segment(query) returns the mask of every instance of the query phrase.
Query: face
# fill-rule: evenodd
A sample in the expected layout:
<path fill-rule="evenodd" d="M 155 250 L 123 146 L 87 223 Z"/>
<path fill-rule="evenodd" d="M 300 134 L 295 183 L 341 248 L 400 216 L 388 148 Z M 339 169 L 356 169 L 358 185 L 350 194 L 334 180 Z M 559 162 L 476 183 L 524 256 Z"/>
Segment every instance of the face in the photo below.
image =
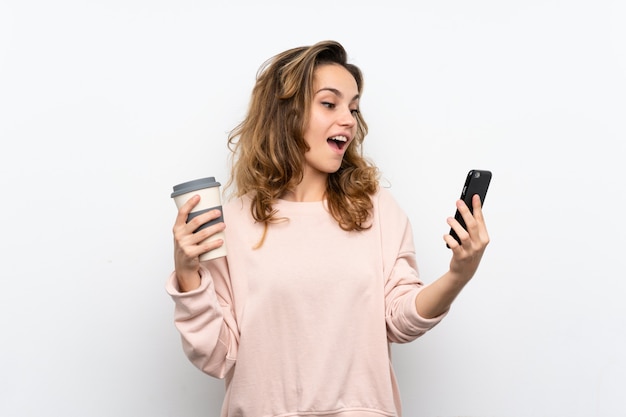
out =
<path fill-rule="evenodd" d="M 310 149 L 305 155 L 305 175 L 317 175 L 326 176 L 337 171 L 340 167 L 344 155 L 354 138 L 357 128 L 357 115 L 359 107 L 359 94 L 355 78 L 343 67 L 336 64 L 318 66 L 314 74 L 313 93 L 309 121 L 304 133 L 304 138 Z"/>

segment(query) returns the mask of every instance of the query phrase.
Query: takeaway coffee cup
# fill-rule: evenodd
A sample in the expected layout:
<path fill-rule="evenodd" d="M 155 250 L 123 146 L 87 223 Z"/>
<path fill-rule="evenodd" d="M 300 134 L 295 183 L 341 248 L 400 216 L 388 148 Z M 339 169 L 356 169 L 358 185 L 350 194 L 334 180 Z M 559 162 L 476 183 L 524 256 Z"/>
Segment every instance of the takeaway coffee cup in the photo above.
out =
<path fill-rule="evenodd" d="M 194 207 L 192 212 L 188 215 L 187 222 L 199 215 L 207 212 L 213 209 L 222 209 L 220 183 L 215 180 L 215 177 L 207 177 L 182 183 L 174 186 L 171 196 L 174 200 L 178 209 L 196 194 L 200 195 L 200 202 Z M 227 254 L 226 244 L 225 243 L 220 247 L 200 255 L 200 261 L 204 261 L 224 256 Z M 220 217 L 204 224 L 194 231 L 194 233 L 212 225 L 223 221 L 223 214 Z M 224 236 L 224 232 L 220 232 L 209 237 L 206 241 L 221 239 L 225 241 Z"/>

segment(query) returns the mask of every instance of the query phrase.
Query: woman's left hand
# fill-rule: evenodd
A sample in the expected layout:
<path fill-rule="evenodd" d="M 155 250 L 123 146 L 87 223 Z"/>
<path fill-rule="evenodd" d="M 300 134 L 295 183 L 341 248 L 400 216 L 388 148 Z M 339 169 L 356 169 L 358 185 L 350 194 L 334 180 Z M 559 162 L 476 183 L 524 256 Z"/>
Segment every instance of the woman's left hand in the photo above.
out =
<path fill-rule="evenodd" d="M 450 272 L 456 276 L 461 280 L 467 282 L 473 277 L 479 265 L 484 252 L 490 240 L 485 223 L 480 198 L 478 195 L 474 195 L 472 200 L 473 210 L 473 214 L 462 200 L 458 200 L 456 205 L 466 225 L 465 230 L 455 218 L 448 218 L 448 223 L 458 236 L 461 244 L 449 234 L 444 236 L 444 240 L 452 251 L 452 258 L 450 264 Z"/>

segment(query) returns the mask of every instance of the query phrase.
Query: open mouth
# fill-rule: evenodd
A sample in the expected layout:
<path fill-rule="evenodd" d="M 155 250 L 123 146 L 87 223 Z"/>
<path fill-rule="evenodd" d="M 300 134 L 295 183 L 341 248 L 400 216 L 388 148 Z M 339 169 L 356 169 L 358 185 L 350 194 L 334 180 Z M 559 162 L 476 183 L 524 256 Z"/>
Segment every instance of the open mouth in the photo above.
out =
<path fill-rule="evenodd" d="M 334 137 L 328 138 L 327 141 L 331 147 L 341 150 L 345 147 L 348 141 L 347 137 L 343 136 L 336 136 Z"/>

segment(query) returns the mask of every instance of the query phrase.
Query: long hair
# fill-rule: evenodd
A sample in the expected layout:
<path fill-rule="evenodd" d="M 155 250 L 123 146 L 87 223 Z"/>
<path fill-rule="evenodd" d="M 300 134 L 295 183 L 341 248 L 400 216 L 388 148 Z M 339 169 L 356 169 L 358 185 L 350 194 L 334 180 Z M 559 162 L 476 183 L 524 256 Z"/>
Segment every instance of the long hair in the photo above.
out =
<path fill-rule="evenodd" d="M 246 118 L 228 135 L 228 146 L 231 151 L 231 175 L 226 188 L 234 184 L 236 197 L 250 193 L 252 217 L 258 222 L 264 223 L 266 231 L 269 224 L 278 221 L 273 205 L 277 198 L 296 187 L 303 178 L 304 156 L 309 149 L 304 137 L 313 96 L 314 71 L 318 66 L 328 64 L 340 64 L 355 78 L 359 94 L 363 93 L 363 79 L 361 70 L 356 66 L 347 62 L 347 54 L 342 45 L 334 41 L 324 41 L 311 46 L 293 48 L 278 54 L 264 63 L 258 71 Z M 345 153 L 340 168 L 328 176 L 326 198 L 329 211 L 342 229 L 359 231 L 369 228 L 368 221 L 372 208 L 371 196 L 378 189 L 378 169 L 363 156 L 362 143 L 369 129 L 359 111 L 357 115 L 357 131 L 354 139 Z"/>

